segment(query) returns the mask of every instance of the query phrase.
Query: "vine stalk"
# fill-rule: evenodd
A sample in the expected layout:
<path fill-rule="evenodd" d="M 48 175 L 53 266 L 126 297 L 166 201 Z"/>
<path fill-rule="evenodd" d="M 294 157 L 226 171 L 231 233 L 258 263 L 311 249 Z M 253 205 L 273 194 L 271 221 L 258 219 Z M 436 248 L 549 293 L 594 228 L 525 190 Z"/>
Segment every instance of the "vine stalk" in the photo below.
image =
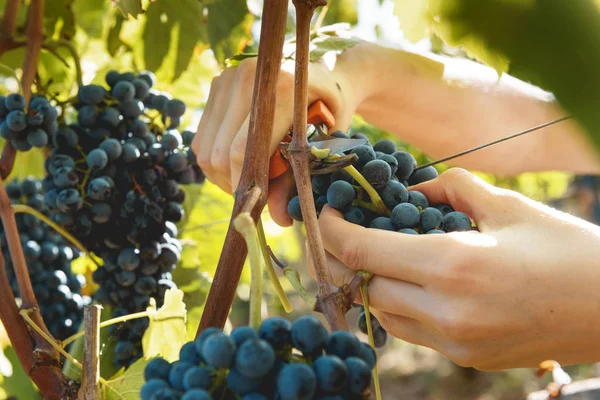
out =
<path fill-rule="evenodd" d="M 212 326 L 223 328 L 232 303 L 248 251 L 244 239 L 236 230 L 233 223 L 238 214 L 244 210 L 249 211 L 253 220 L 258 221 L 266 203 L 268 187 L 268 176 L 269 158 L 265 156 L 269 151 L 276 105 L 276 88 L 280 70 L 287 17 L 288 0 L 264 0 L 263 13 L 252 105 L 243 171 L 236 191 L 233 211 L 225 242 L 197 333 L 198 336 L 205 328 Z"/>
<path fill-rule="evenodd" d="M 312 189 L 309 162 L 310 152 L 307 137 L 308 81 L 308 70 L 310 35 L 310 24 L 313 13 L 316 7 L 326 5 L 326 1 L 310 0 L 293 0 L 296 10 L 296 48 L 293 137 L 289 150 L 290 156 L 290 163 L 294 173 L 301 209 L 306 230 L 309 250 L 313 263 L 319 286 L 318 297 L 320 301 L 320 308 L 327 320 L 332 331 L 348 329 L 345 314 L 344 306 L 337 295 L 339 291 L 334 283 L 326 262 L 326 257 L 318 224 Z"/>

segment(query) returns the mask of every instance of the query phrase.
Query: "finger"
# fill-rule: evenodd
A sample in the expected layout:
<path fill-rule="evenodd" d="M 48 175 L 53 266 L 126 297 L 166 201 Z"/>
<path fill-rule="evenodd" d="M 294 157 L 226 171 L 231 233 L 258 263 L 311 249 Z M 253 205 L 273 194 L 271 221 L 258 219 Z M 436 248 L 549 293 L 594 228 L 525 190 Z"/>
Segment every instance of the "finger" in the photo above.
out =
<path fill-rule="evenodd" d="M 457 262 L 456 258 L 462 255 L 468 242 L 459 239 L 458 235 L 409 235 L 396 232 L 374 229 L 368 229 L 344 220 L 342 214 L 326 205 L 320 214 L 319 225 L 325 249 L 332 254 L 345 265 L 354 270 L 365 270 L 374 274 L 418 284 L 424 286 L 448 263 Z"/>
<path fill-rule="evenodd" d="M 269 182 L 269 189 L 267 201 L 271 218 L 279 225 L 283 227 L 291 226 L 293 222 L 287 211 L 287 205 L 293 196 L 295 185 L 293 173 L 291 169 L 289 169 L 284 174 L 274 179 Z"/>
<path fill-rule="evenodd" d="M 431 204 L 449 203 L 454 209 L 465 213 L 475 220 L 481 231 L 492 225 L 500 222 L 498 216 L 502 217 L 506 224 L 505 217 L 513 215 L 505 212 L 507 207 L 511 206 L 510 193 L 487 183 L 482 179 L 471 173 L 461 168 L 452 168 L 447 170 L 434 179 L 411 187 L 408 189 L 422 192 L 429 200 Z M 505 211 L 499 214 L 499 210 Z"/>
<path fill-rule="evenodd" d="M 250 116 L 248 114 L 245 120 L 237 132 L 232 142 L 229 155 L 231 187 L 232 185 L 232 192 L 236 190 L 240 180 L 245 158 Z"/>
<path fill-rule="evenodd" d="M 415 319 L 429 323 L 434 320 L 432 316 L 434 311 L 439 308 L 434 298 L 430 295 L 420 286 L 402 281 L 380 276 L 373 276 L 368 285 L 369 305 L 378 310 Z M 346 267 L 330 253 L 326 253 L 327 267 L 331 274 L 335 285 L 339 287 L 348 284 L 354 279 L 356 272 Z M 315 277 L 315 272 L 310 255 L 310 250 L 307 249 L 309 269 L 311 276 Z M 358 291 L 355 303 L 363 304 L 362 297 Z"/>
<path fill-rule="evenodd" d="M 369 311 L 371 311 L 385 330 L 390 334 L 395 337 L 410 343 L 434 349 L 439 347 L 440 338 L 436 333 L 428 328 L 428 326 L 414 319 L 385 312 L 374 309 Z"/>

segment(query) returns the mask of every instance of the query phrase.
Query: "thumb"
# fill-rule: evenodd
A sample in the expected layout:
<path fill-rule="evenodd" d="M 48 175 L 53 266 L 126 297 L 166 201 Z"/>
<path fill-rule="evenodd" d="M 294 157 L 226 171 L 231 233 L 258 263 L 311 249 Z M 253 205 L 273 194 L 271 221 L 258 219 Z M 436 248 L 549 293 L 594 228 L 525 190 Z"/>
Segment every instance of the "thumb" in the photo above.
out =
<path fill-rule="evenodd" d="M 470 216 L 481 230 L 514 222 L 518 214 L 519 204 L 516 193 L 493 186 L 477 176 L 461 168 L 450 168 L 432 180 L 410 187 L 409 190 L 422 192 L 429 200 L 431 204 L 439 204 L 443 203 L 450 204 L 454 209 Z"/>

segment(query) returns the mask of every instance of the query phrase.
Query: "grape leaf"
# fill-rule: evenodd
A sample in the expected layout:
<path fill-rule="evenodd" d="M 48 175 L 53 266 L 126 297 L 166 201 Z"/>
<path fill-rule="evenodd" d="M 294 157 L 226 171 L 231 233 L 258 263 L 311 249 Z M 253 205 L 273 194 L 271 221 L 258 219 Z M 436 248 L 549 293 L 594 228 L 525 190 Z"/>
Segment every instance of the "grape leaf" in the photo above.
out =
<path fill-rule="evenodd" d="M 109 380 L 108 380 L 104 386 L 104 394 L 103 399 L 108 400 L 139 400 L 140 396 L 140 390 L 144 383 L 144 369 L 150 360 L 145 358 L 140 358 L 124 371 L 120 371 Z"/>
<path fill-rule="evenodd" d="M 75 34 L 75 24 L 74 15 L 71 6 L 72 2 L 63 0 L 47 0 L 44 9 L 44 31 L 48 37 L 52 37 L 56 34 L 60 37 L 68 40 L 73 38 Z"/>
<path fill-rule="evenodd" d="M 169 18 L 165 4 L 167 2 L 158 2 L 153 3 L 149 6 L 146 12 L 146 21 L 143 34 L 144 48 L 144 58 L 145 68 L 152 71 L 156 71 L 162 65 L 169 50 L 171 36 L 174 24 L 173 18 Z"/>
<path fill-rule="evenodd" d="M 482 2 L 475 0 L 430 0 L 430 12 L 433 29 L 450 45 L 462 45 L 466 48 L 485 50 L 487 54 L 496 54 L 496 60 L 491 60 L 492 66 L 510 62 L 511 71 L 519 72 L 518 77 L 524 76 L 532 83 L 552 91 L 563 108 L 574 115 L 587 131 L 596 146 L 600 150 L 600 115 L 597 111 L 600 107 L 600 16 L 597 4 L 592 0 L 568 1 L 555 0 L 539 1 L 519 1 L 493 0 Z M 488 57 L 479 57 L 484 63 Z"/>
<path fill-rule="evenodd" d="M 219 0 L 207 6 L 208 14 L 208 21 L 207 25 L 209 41 L 215 57 L 219 63 L 224 64 L 225 60 L 240 52 L 246 44 L 251 38 L 251 27 L 253 20 L 253 16 L 249 13 L 247 5 L 245 0 Z"/>
<path fill-rule="evenodd" d="M 86 0 L 84 1 L 74 1 L 72 8 L 78 28 L 81 28 L 89 36 L 93 38 L 101 38 L 105 30 L 106 18 L 110 13 L 111 2 L 103 0 Z"/>
<path fill-rule="evenodd" d="M 417 42 L 428 37 L 429 37 L 429 23 L 427 14 L 429 2 L 428 0 L 395 0 L 394 14 L 400 19 L 400 28 L 407 39 L 412 42 Z"/>
<path fill-rule="evenodd" d="M 326 24 L 330 24 L 338 22 L 345 22 L 355 26 L 358 22 L 358 15 L 357 8 L 358 2 L 354 0 L 339 0 L 328 2 L 328 8 L 327 13 L 325 16 L 324 21 Z"/>
<path fill-rule="evenodd" d="M 329 37 L 318 38 L 312 41 L 312 48 L 310 52 L 310 61 L 314 61 L 325 54 L 331 51 L 341 51 L 350 48 L 359 43 L 363 43 L 363 40 L 355 38 L 348 38 L 333 36 L 327 36 Z"/>
<path fill-rule="evenodd" d="M 117 14 L 115 18 L 114 24 L 109 31 L 106 43 L 107 50 L 110 55 L 114 57 L 119 48 L 123 45 L 123 41 L 121 40 L 120 35 L 122 29 L 124 18 Z"/>
<path fill-rule="evenodd" d="M 241 53 L 227 59 L 226 59 L 225 63 L 227 67 L 234 67 L 239 65 L 241 61 L 242 61 L 248 58 L 253 58 L 258 56 L 258 52 L 255 52 L 251 53 Z"/>
<path fill-rule="evenodd" d="M 187 339 L 186 334 L 186 306 L 183 300 L 184 292 L 181 290 L 168 289 L 165 294 L 163 306 L 154 313 L 150 318 L 149 325 L 142 339 L 142 346 L 145 357 L 161 356 L 172 363 L 179 358 L 179 351 Z M 152 300 L 148 310 L 155 309 L 155 302 Z"/>
<path fill-rule="evenodd" d="M 125 18 L 129 18 L 130 14 L 133 18 L 137 18 L 137 16 L 144 13 L 141 0 L 119 0 L 115 2 L 117 6 L 122 13 Z"/>

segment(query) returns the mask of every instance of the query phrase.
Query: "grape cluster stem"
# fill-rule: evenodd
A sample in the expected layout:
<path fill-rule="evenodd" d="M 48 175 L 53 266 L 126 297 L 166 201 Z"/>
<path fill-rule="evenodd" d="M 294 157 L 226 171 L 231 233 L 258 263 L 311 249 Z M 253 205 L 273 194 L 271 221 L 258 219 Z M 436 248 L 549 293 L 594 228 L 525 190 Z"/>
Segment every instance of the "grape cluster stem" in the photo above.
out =
<path fill-rule="evenodd" d="M 85 339 L 83 361 L 83 367 L 81 385 L 78 395 L 78 400 L 98 399 L 101 398 L 100 381 L 100 328 L 101 306 L 97 305 L 90 305 L 85 307 L 84 314 L 84 325 Z"/>

